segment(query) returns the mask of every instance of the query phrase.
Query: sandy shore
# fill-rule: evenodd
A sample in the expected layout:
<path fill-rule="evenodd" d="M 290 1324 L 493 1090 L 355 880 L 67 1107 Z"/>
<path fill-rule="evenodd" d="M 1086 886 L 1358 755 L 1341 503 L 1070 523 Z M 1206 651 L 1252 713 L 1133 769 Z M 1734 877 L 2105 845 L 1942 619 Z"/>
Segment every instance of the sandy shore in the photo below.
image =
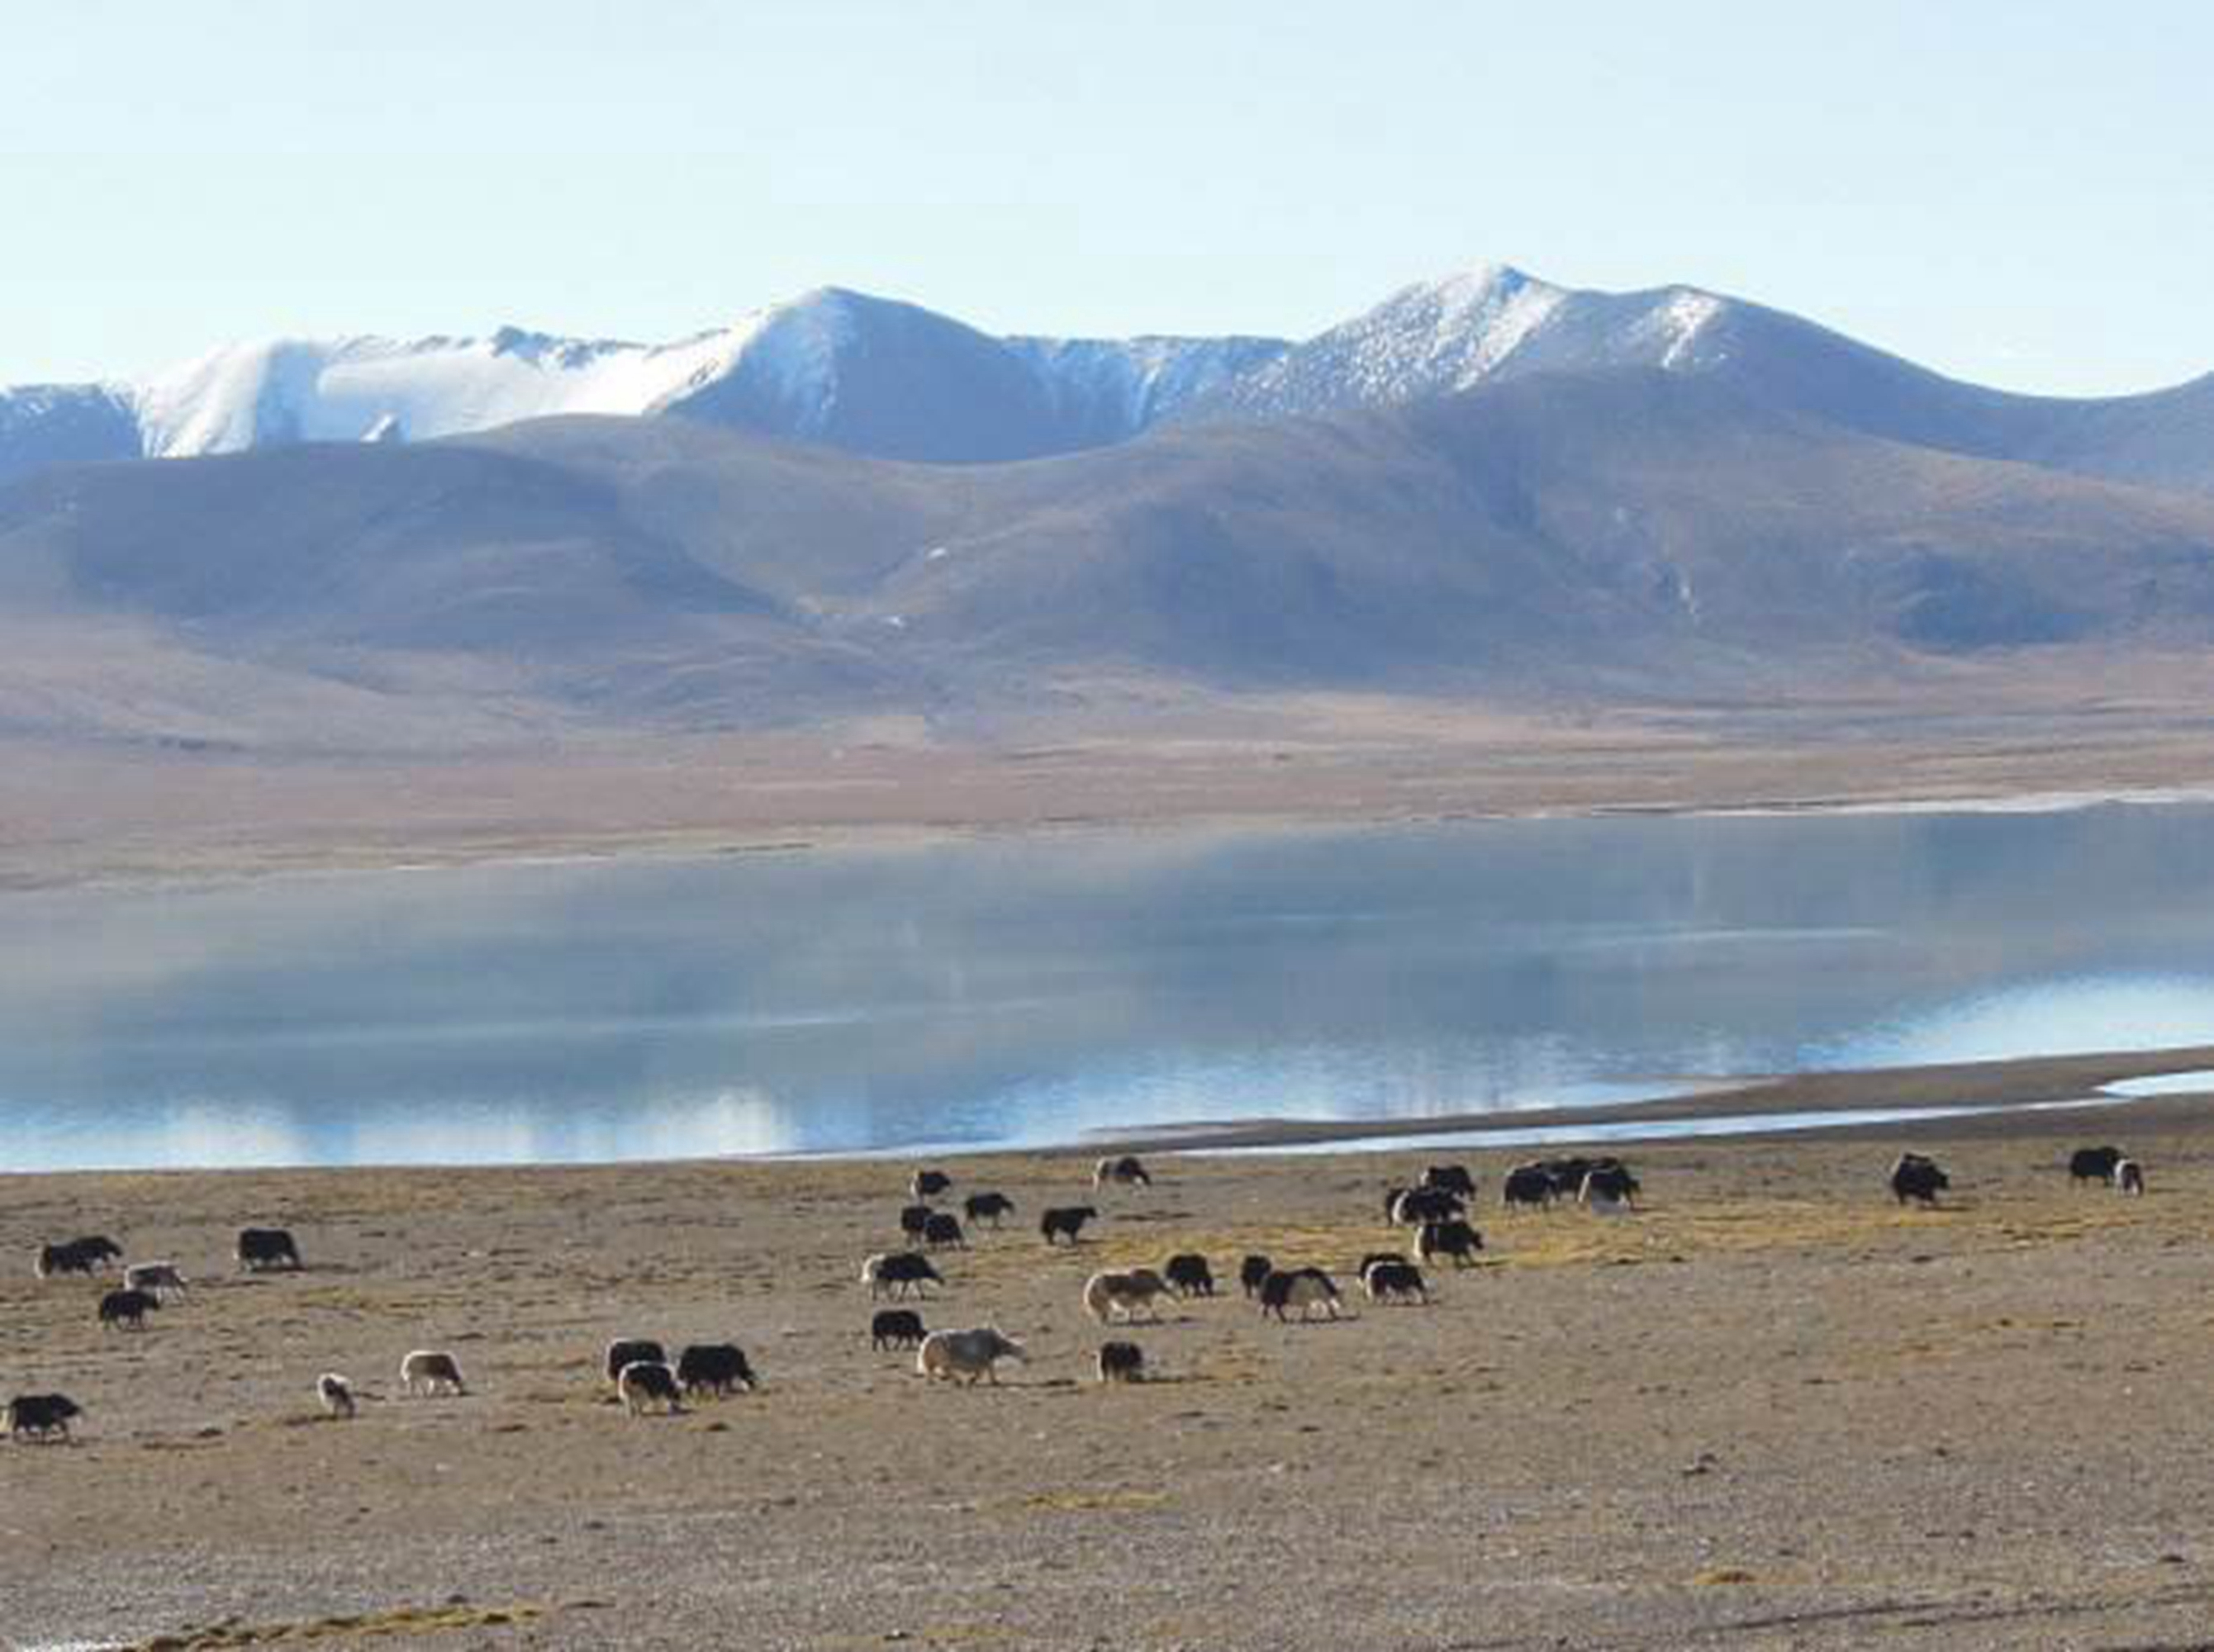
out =
<path fill-rule="evenodd" d="M 91 1283 L 0 1275 L 0 1373 L 9 1391 L 63 1389 L 88 1410 L 76 1445 L 0 1447 L 0 1643 L 241 1643 L 600 1647 L 1435 1648 L 1667 1646 L 2018 1648 L 2202 1646 L 2214 1618 L 2213 1130 L 2206 1098 L 2165 1098 L 2070 1122 L 2052 1113 L 1636 1148 L 1648 1208 L 1630 1221 L 1498 1209 L 1502 1152 L 1458 1154 L 1484 1176 L 1485 1265 L 1440 1276 L 1429 1308 L 1354 1306 L 1345 1324 L 1266 1324 L 1232 1290 L 1136 1331 L 1160 1380 L 1118 1391 L 1087 1380 L 1099 1334 L 1078 1304 L 1089 1270 L 1196 1248 L 1228 1272 L 1248 1250 L 1344 1270 L 1393 1239 L 1378 1217 L 1380 1189 L 1437 1154 L 1173 1158 L 1151 1191 L 1113 1192 L 1080 1251 L 1048 1251 L 1031 1224 L 1044 1204 L 1093 1201 L 1084 1160 L 1065 1154 L 949 1161 L 960 1190 L 999 1186 L 1024 1219 L 948 1257 L 933 1325 L 997 1322 L 1031 1348 L 1000 1389 L 931 1389 L 904 1354 L 872 1351 L 858 1261 L 893 1238 L 905 1166 L 881 1162 L 702 1164 L 593 1169 L 72 1175 L 0 1179 L 0 1250 L 98 1229 L 199 1281 L 143 1336 L 99 1330 Z M 764 1388 L 670 1420 L 627 1418 L 596 1378 L 601 1346 L 617 1333 L 742 1343 Z M 2076 1136 L 2121 1141 L 2150 1166 L 2146 1198 L 2072 1187 L 2060 1167 Z M 1882 1188 L 1889 1158 L 1908 1139 L 1951 1167 L 1956 1194 L 1936 1213 L 1898 1210 Z M 223 1259 L 243 1222 L 289 1225 L 310 1264 L 300 1276 L 235 1276 Z M 473 1381 L 466 1399 L 395 1398 L 398 1358 L 418 1345 L 452 1349 Z M 346 1371 L 371 1397 L 352 1423 L 318 1420 L 311 1386 L 322 1369 Z"/>
<path fill-rule="evenodd" d="M 1456 1135 L 1475 1147 L 1489 1137 L 1527 1138 L 1534 1132 L 1586 1132 L 1596 1128 L 1666 1135 L 1674 1127 L 1701 1123 L 1728 1135 L 1766 1134 L 1789 1123 L 1793 1134 L 1862 1128 L 1858 1115 L 1931 1115 L 1966 1131 L 1979 1122 L 2011 1135 L 2049 1129 L 2063 1134 L 2101 1128 L 2098 1119 L 2071 1116 L 2074 1103 L 2106 1109 L 2117 1097 L 2107 1086 L 2131 1080 L 2214 1071 L 2214 1045 L 2048 1055 L 1893 1068 L 1831 1070 L 1690 1084 L 1681 1092 L 1624 1103 L 1570 1108 L 1492 1110 L 1374 1119 L 1331 1121 L 1260 1117 L 1190 1123 L 1101 1134 L 1099 1145 L 1133 1150 L 1265 1148 L 1336 1143 L 1385 1144 L 1395 1138 Z M 2065 1109 L 2040 1117 L 2021 1109 Z"/>

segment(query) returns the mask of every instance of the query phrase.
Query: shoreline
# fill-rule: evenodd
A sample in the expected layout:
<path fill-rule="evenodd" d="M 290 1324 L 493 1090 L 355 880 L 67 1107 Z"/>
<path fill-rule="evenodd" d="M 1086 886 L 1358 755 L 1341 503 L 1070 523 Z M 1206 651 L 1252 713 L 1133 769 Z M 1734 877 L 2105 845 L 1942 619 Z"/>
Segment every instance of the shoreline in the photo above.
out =
<path fill-rule="evenodd" d="M 2170 1096 L 2133 1097 L 2105 1093 L 2113 1082 L 2214 1070 L 2214 1044 L 2128 1050 L 2070 1052 L 1915 1066 L 1823 1070 L 1716 1081 L 1685 1093 L 1580 1107 L 1448 1113 L 1371 1121 L 1234 1120 L 1202 1121 L 1097 1135 L 1101 1150 L 1204 1152 L 1211 1148 L 1259 1148 L 1339 1143 L 1385 1148 L 1398 1137 L 1465 1135 L 1472 1151 L 1490 1138 L 1526 1132 L 1748 1121 L 1746 1129 L 1708 1133 L 1738 1140 L 1765 1134 L 1756 1121 L 1816 1115 L 1832 1122 L 1789 1129 L 1791 1135 L 1866 1129 L 1895 1122 L 1887 1115 L 1926 1113 L 1954 1120 L 1998 1118 L 2036 1107 L 2081 1102 L 2104 1111 L 2173 1099 Z M 1857 1125 L 1854 1114 L 1887 1116 Z"/>
<path fill-rule="evenodd" d="M 958 844 L 1077 841 L 1098 837 L 1144 838 L 1431 829 L 1466 824 L 1637 819 L 1766 819 L 2062 814 L 2107 807 L 2159 809 L 2214 805 L 2214 785 L 2096 788 L 2003 788 L 1957 794 L 1719 798 L 1660 802 L 1533 803 L 1518 807 L 1349 813 L 1325 808 L 1263 812 L 1101 815 L 1029 819 L 824 824 L 799 830 L 621 831 L 586 837 L 555 832 L 531 840 L 382 848 L 365 845 L 310 854 L 282 843 L 238 846 L 229 855 L 156 865 L 131 858 L 78 867 L 9 865 L 9 847 L 0 843 L 0 897 L 220 887 L 288 880 L 663 863 L 683 864 L 761 856 L 879 853 Z"/>
<path fill-rule="evenodd" d="M 177 1178 L 296 1175 L 378 1178 L 497 1173 L 615 1173 L 732 1167 L 853 1167 L 929 1159 L 982 1162 L 1083 1159 L 1123 1151 L 1202 1159 L 1211 1154 L 1315 1153 L 1352 1159 L 1410 1150 L 1488 1152 L 1520 1144 L 1535 1132 L 1559 1143 L 1624 1141 L 1647 1147 L 1673 1143 L 1831 1140 L 1883 1129 L 2004 1136 L 2063 1133 L 2087 1111 L 2119 1124 L 2193 1120 L 2214 1098 L 2214 1043 L 2125 1050 L 2064 1053 L 1902 1067 L 1822 1070 L 1716 1080 L 1648 1099 L 1566 1106 L 1334 1120 L 1268 1117 L 1166 1122 L 1057 1140 L 997 1143 L 926 1141 L 858 1149 L 626 1159 L 131 1166 L 0 1170 L 0 1183 L 105 1177 Z M 2142 1095 L 2115 1093 L 2106 1087 L 2121 1081 L 2207 1072 L 2206 1089 Z"/>

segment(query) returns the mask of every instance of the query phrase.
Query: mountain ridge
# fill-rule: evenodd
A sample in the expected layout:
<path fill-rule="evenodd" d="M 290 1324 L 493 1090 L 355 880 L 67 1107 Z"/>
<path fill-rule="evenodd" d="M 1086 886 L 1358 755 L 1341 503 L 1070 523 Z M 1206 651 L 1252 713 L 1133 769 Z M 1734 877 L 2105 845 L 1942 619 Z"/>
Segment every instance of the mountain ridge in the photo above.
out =
<path fill-rule="evenodd" d="M 47 464 L 137 457 L 196 457 L 315 440 L 436 439 L 529 419 L 580 413 L 685 417 L 893 457 L 953 463 L 1024 457 L 1125 439 L 1176 401 L 1204 389 L 1216 374 L 1281 347 L 1278 340 L 1147 336 L 1124 340 L 991 337 L 918 306 L 826 286 L 707 331 L 662 344 L 571 338 L 505 326 L 485 336 L 277 338 L 225 346 L 134 382 L 0 389 L 0 480 Z M 110 415 L 100 428 L 73 435 L 64 420 L 89 426 L 93 410 Z"/>
<path fill-rule="evenodd" d="M 1275 419 L 1404 405 L 1527 374 L 1638 367 L 1724 377 L 1783 411 L 1810 413 L 1876 437 L 2155 486 L 2214 492 L 2214 373 L 2142 395 L 2086 399 L 2026 396 L 1955 380 L 1789 313 L 1686 285 L 1618 293 L 1555 286 L 1508 265 L 1489 265 L 1404 287 L 1367 311 L 1301 342 L 1242 335 L 1095 340 L 989 334 L 923 307 L 829 286 L 664 345 L 577 339 L 506 327 L 489 335 L 270 340 L 228 347 L 132 382 L 0 389 L 0 480 L 51 464 L 138 456 L 190 456 L 309 441 L 420 440 L 482 431 L 523 419 L 576 413 L 687 418 L 880 457 L 963 465 L 1033 458 L 1122 444 L 1163 424 Z"/>

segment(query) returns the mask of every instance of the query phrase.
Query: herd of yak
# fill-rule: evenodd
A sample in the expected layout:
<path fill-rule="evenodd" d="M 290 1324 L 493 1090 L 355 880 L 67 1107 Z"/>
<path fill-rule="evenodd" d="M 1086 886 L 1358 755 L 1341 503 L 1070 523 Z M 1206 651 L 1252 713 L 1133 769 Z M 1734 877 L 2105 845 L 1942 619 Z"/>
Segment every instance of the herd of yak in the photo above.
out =
<path fill-rule="evenodd" d="M 1431 1165 L 1414 1185 L 1389 1189 L 1383 1204 L 1388 1223 L 1413 1231 L 1408 1250 L 1371 1252 L 1355 1271 L 1372 1302 L 1428 1302 L 1423 1265 L 1442 1258 L 1469 1266 L 1483 1241 L 1468 1218 L 1477 1195 L 1477 1179 L 1461 1165 Z M 928 1252 L 966 1245 L 963 1223 L 997 1229 L 1017 1208 L 1003 1193 L 987 1190 L 966 1195 L 960 1216 L 931 1204 L 953 1188 L 946 1172 L 927 1168 L 914 1172 L 898 1225 L 910 1248 L 869 1256 L 859 1273 L 872 1298 L 927 1298 L 928 1286 L 944 1282 Z M 754 1389 L 757 1381 L 745 1353 L 731 1343 L 689 1344 L 673 1359 L 658 1340 L 626 1336 L 608 1345 L 603 1374 L 631 1414 L 681 1410 L 684 1399 Z M 1026 1358 L 1022 1344 L 992 1325 L 930 1331 L 914 1306 L 878 1309 L 869 1331 L 876 1349 L 914 1349 L 922 1376 L 963 1382 L 994 1381 L 998 1361 Z M 1531 1162 L 1510 1169 L 1501 1185 L 1503 1206 L 1542 1207 L 1570 1199 L 1598 1215 L 1621 1215 L 1636 1210 L 1640 1183 L 1626 1165 L 1614 1157 L 1567 1156 Z M 1215 1294 L 1214 1268 L 1204 1255 L 1186 1251 L 1168 1257 L 1160 1267 L 1098 1271 L 1086 1283 L 1086 1311 L 1103 1325 L 1157 1319 L 1159 1301 Z M 1313 1265 L 1280 1266 L 1268 1256 L 1245 1255 L 1237 1270 L 1240 1288 L 1266 1317 L 1337 1318 L 1342 1292 L 1329 1271 Z M 123 1266 L 120 1285 L 99 1295 L 96 1313 L 101 1326 L 131 1331 L 190 1287 L 174 1263 L 154 1261 Z M 66 1441 L 83 1408 L 64 1393 L 17 1394 L 4 1407 L 4 1429 L 19 1441 Z M 40 1245 L 34 1267 L 40 1279 L 108 1275 L 125 1260 L 124 1248 L 103 1234 Z M 401 1362 L 401 1392 L 411 1395 L 468 1392 L 457 1360 L 444 1349 L 413 1349 Z M 2142 1166 L 2111 1146 L 2077 1149 L 2068 1164 L 2072 1180 L 2101 1182 L 2126 1195 L 2144 1192 Z M 233 1253 L 241 1270 L 300 1270 L 301 1251 L 289 1231 L 251 1226 L 239 1232 Z M 1899 1204 L 1936 1205 L 1950 1178 L 1933 1159 L 1907 1152 L 1893 1164 L 1887 1186 Z M 1140 1380 L 1146 1374 L 1143 1349 L 1129 1340 L 1106 1340 L 1097 1351 L 1096 1374 L 1104 1384 Z M 1098 1207 L 1077 1204 L 1044 1208 L 1037 1227 L 1047 1245 L 1078 1245 Z M 1098 1161 L 1094 1189 L 1152 1185 L 1142 1161 L 1127 1155 Z M 320 1404 L 334 1418 L 356 1415 L 355 1388 L 342 1374 L 323 1373 L 315 1383 Z"/>

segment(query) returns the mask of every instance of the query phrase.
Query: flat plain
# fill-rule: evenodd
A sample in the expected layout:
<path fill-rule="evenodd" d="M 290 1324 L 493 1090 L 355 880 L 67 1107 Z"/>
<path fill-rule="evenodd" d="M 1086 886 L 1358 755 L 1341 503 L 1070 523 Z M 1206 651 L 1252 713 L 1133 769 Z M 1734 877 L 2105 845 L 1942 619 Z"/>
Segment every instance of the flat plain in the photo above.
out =
<path fill-rule="evenodd" d="M 0 1180 L 0 1249 L 27 1261 L 38 1240 L 112 1231 L 137 1258 L 174 1258 L 195 1282 L 141 1335 L 100 1330 L 93 1282 L 0 1276 L 0 1369 L 9 1392 L 64 1390 L 87 1407 L 76 1444 L 0 1446 L 0 1636 L 16 1647 L 83 1641 L 146 1646 L 1313 1648 L 2195 1646 L 2214 1622 L 2214 1137 L 2203 1098 L 2168 1097 L 2088 1116 L 2047 1112 L 1628 1147 L 1646 1190 L 1636 1217 L 1501 1211 L 1496 1189 L 1514 1152 L 1159 1157 L 1153 1189 L 1092 1192 L 1088 1159 L 1066 1153 L 950 1159 L 955 1195 L 997 1186 L 1020 1214 L 942 1259 L 949 1287 L 920 1308 L 932 1326 L 995 1323 L 1029 1345 L 998 1386 L 933 1386 L 904 1352 L 872 1350 L 860 1258 L 896 1245 L 908 1165 L 890 1160 L 696 1163 L 590 1168 L 79 1174 Z M 1483 1265 L 1434 1271 L 1430 1306 L 1368 1305 L 1350 1279 L 1361 1255 L 1404 1242 L 1382 1221 L 1382 1190 L 1434 1158 L 1463 1159 L 1482 1175 Z M 1078 1302 L 1090 1271 L 1206 1252 L 1226 1288 L 1135 1329 L 1155 1380 L 1109 1389 L 1090 1380 L 1101 1331 Z M 670 1418 L 627 1416 L 597 1369 L 615 1335 L 741 1343 L 763 1386 Z M 1342 1323 L 1265 1323 L 1233 1280 L 1246 1251 L 1332 1268 L 1349 1288 Z M 2112 1138 L 2149 1166 L 2142 1200 L 2070 1183 L 2067 1148 Z M 232 1233 L 246 1222 L 291 1227 L 308 1258 L 303 1273 L 239 1276 L 227 1261 Z M 1897 1208 L 1884 1178 L 1903 1144 L 1937 1155 L 1955 1184 L 1939 1210 Z M 399 1359 L 417 1346 L 452 1349 L 471 1382 L 465 1398 L 398 1397 Z M 1099 1204 L 1083 1246 L 1049 1250 L 1034 1227 L 1043 1206 Z M 321 1420 L 312 1388 L 322 1370 L 348 1373 L 366 1396 L 353 1422 Z"/>
<path fill-rule="evenodd" d="M 0 733 L 0 891 L 103 881 L 153 882 L 299 871 L 647 854 L 688 856 L 966 835 L 1408 822 L 1567 814 L 2043 806 L 2054 802 L 2214 795 L 2214 675 L 2204 660 L 2142 659 L 2127 676 L 2065 650 L 1988 678 L 1964 667 L 1936 709 L 1928 682 L 1870 676 L 1855 694 L 1778 692 L 1762 702 L 1584 702 L 1563 696 L 1505 702 L 1371 694 L 1160 698 L 1142 683 L 1088 684 L 1082 707 L 991 719 L 863 718 L 822 727 L 686 734 L 602 730 L 450 756 L 289 752 L 144 741 L 52 742 Z"/>

